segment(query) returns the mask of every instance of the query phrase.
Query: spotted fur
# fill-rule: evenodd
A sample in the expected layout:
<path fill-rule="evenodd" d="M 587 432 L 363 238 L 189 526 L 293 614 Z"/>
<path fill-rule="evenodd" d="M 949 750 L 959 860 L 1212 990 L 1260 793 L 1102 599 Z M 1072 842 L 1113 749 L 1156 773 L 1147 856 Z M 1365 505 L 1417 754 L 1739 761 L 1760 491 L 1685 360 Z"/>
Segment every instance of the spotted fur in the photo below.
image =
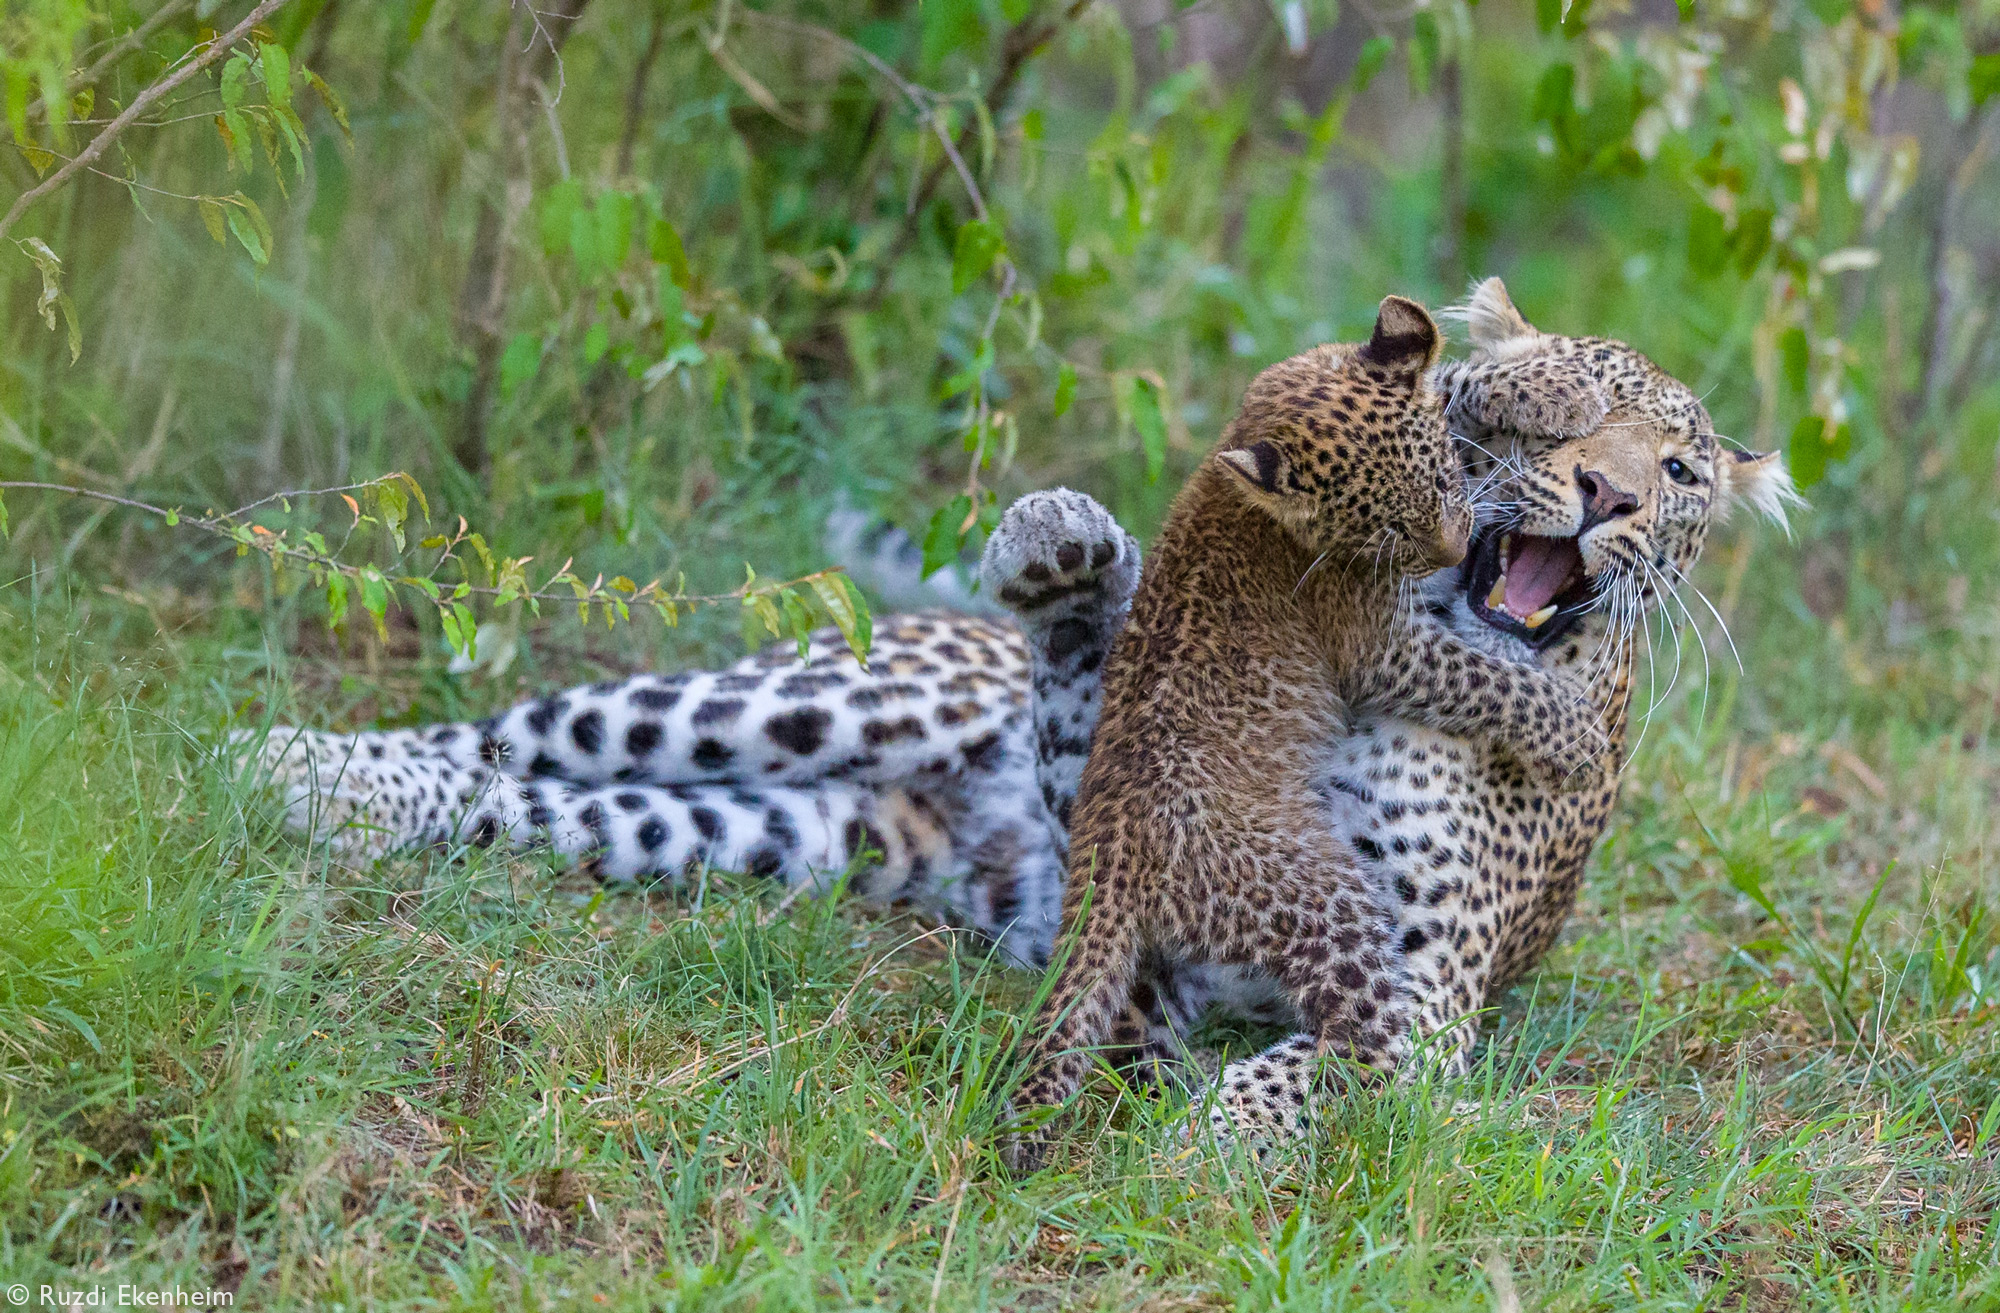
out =
<path fill-rule="evenodd" d="M 1046 964 L 1059 910 L 1060 867 L 1035 781 L 1025 650 L 1014 628 L 973 618 L 917 615 L 884 620 L 865 669 L 834 630 L 815 634 L 803 661 L 789 648 L 769 651 L 724 670 L 592 685 L 534 699 L 479 724 L 343 735 L 277 728 L 263 738 L 262 763 L 285 791 L 289 823 L 360 857 L 423 844 L 506 841 L 514 847 L 543 843 L 612 879 L 678 878 L 702 863 L 819 885 L 859 862 L 852 888 L 876 901 L 912 901 L 990 936 L 1008 959 L 1026 965 Z"/>

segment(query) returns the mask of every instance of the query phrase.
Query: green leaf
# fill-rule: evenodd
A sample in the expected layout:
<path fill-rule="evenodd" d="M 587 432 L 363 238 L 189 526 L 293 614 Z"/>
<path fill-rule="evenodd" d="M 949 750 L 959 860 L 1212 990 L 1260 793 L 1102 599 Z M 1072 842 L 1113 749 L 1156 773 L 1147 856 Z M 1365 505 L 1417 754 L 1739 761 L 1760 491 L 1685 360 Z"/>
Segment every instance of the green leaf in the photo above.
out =
<path fill-rule="evenodd" d="M 594 365 L 604 356 L 609 347 L 610 335 L 607 327 L 601 320 L 592 323 L 586 331 L 582 348 L 585 363 Z"/>
<path fill-rule="evenodd" d="M 219 244 L 226 245 L 227 234 L 225 208 L 219 200 L 213 197 L 203 196 L 197 199 L 199 213 L 211 237 Z"/>
<path fill-rule="evenodd" d="M 326 106 L 348 144 L 352 145 L 352 130 L 344 103 L 316 72 L 303 68 L 298 70 Z"/>
<path fill-rule="evenodd" d="M 927 68 L 934 68 L 953 52 L 962 50 L 977 54 L 984 43 L 984 25 L 978 0 L 925 0 L 920 8 L 921 20 L 920 61 Z"/>
<path fill-rule="evenodd" d="M 544 254 L 553 258 L 569 246 L 575 213 L 584 206 L 582 183 L 574 178 L 556 183 L 541 194 L 538 200 L 537 228 Z"/>
<path fill-rule="evenodd" d="M 1556 61 L 1547 68 L 1537 82 L 1532 105 L 1532 117 L 1534 121 L 1556 124 L 1574 114 L 1575 67 L 1566 61 Z"/>
<path fill-rule="evenodd" d="M 1419 96 L 1428 94 L 1432 74 L 1438 65 L 1440 56 L 1440 33 L 1436 18 L 1429 10 L 1418 10 L 1413 19 L 1408 55 L 1409 71 L 1412 88 Z"/>
<path fill-rule="evenodd" d="M 10 536 L 10 525 L 3 492 L 0 492 L 0 539 L 4 539 Z"/>
<path fill-rule="evenodd" d="M 789 636 L 795 641 L 798 657 L 802 661 L 809 656 L 811 633 L 816 626 L 816 620 L 809 606 L 792 588 L 784 588 L 778 594 Z"/>
<path fill-rule="evenodd" d="M 649 253 L 654 261 L 665 266 L 674 286 L 684 289 L 690 285 L 690 271 L 682 240 L 673 224 L 664 218 L 654 218 L 649 225 L 648 238 Z"/>
<path fill-rule="evenodd" d="M 1156 385 L 1149 379 L 1137 374 L 1121 373 L 1113 378 L 1113 397 L 1121 423 L 1128 423 L 1139 432 L 1144 453 L 1147 482 L 1157 481 L 1164 467 L 1166 434 L 1162 399 Z"/>
<path fill-rule="evenodd" d="M 274 42 L 261 46 L 259 53 L 259 65 L 269 102 L 275 106 L 290 107 L 292 94 L 289 56 L 283 45 Z"/>
<path fill-rule="evenodd" d="M 1073 365 L 1064 360 L 1058 368 L 1053 405 L 1053 414 L 1058 418 L 1065 414 L 1073 403 L 1076 395 L 1078 383 L 1077 373 Z"/>
<path fill-rule="evenodd" d="M 58 297 L 57 304 L 65 322 L 71 364 L 75 364 L 80 357 L 82 338 L 80 327 L 73 300 L 66 292 Z"/>
<path fill-rule="evenodd" d="M 414 477 L 406 472 L 398 471 L 384 477 L 398 481 L 407 488 L 410 495 L 415 499 L 424 518 L 428 521 L 431 515 L 427 498 L 421 486 Z"/>
<path fill-rule="evenodd" d="M 403 488 L 392 483 L 383 483 L 375 486 L 374 493 L 377 509 L 385 528 L 390 533 L 399 554 L 406 550 L 405 529 L 408 513 L 408 498 Z"/>
<path fill-rule="evenodd" d="M 221 80 L 220 92 L 223 105 L 227 109 L 238 109 L 245 103 L 250 65 L 250 60 L 247 54 L 239 52 L 226 61 Z"/>
<path fill-rule="evenodd" d="M 1802 395 L 1808 387 L 1810 351 L 1808 339 L 1802 328 L 1794 326 L 1788 329 L 1780 336 L 1779 343 L 1783 378 L 1788 391 L 1795 395 Z"/>
<path fill-rule="evenodd" d="M 435 0 L 415 0 L 411 6 L 407 29 L 408 40 L 413 45 L 421 39 L 435 6 Z"/>
<path fill-rule="evenodd" d="M 1162 396 L 1157 387 L 1149 378 L 1135 377 L 1130 403 L 1131 416 L 1134 427 L 1139 433 L 1145 453 L 1146 477 L 1149 483 L 1156 482 L 1163 472 L 1166 447 L 1166 430 Z"/>
<path fill-rule="evenodd" d="M 1803 490 L 1814 485 L 1823 477 L 1828 463 L 1828 444 L 1824 441 L 1825 421 L 1818 415 L 1809 415 L 1801 418 L 1793 428 L 1787 446 L 1786 464 L 1798 488 Z"/>
<path fill-rule="evenodd" d="M 1394 50 L 1393 38 L 1378 35 L 1370 38 L 1362 44 L 1351 83 L 1351 92 L 1358 94 L 1365 89 L 1384 66 L 1389 55 Z"/>
<path fill-rule="evenodd" d="M 1987 100 L 2000 93 L 2000 52 L 1977 56 L 1971 61 L 1968 71 L 1968 89 L 1974 107 L 1982 107 Z"/>
<path fill-rule="evenodd" d="M 373 566 L 363 567 L 360 576 L 363 608 L 373 620 L 379 637 L 385 643 L 388 638 L 385 619 L 390 590 L 386 580 Z"/>
<path fill-rule="evenodd" d="M 541 341 L 537 335 L 524 332 L 515 335 L 509 342 L 502 355 L 499 374 L 500 390 L 503 399 L 507 398 L 518 388 L 533 379 L 538 373 L 541 355 Z"/>
<path fill-rule="evenodd" d="M 462 602 L 453 602 L 448 610 L 441 610 L 440 616 L 447 639 L 456 651 L 468 661 L 477 661 L 477 620 L 471 609 Z"/>
<path fill-rule="evenodd" d="M 1564 0 L 1535 0 L 1536 23 L 1541 32 L 1548 33 L 1553 32 L 1563 18 Z"/>
<path fill-rule="evenodd" d="M 987 220 L 974 219 L 961 226 L 956 237 L 952 277 L 954 295 L 961 294 L 986 273 L 1005 249 L 1004 236 L 994 224 Z"/>
<path fill-rule="evenodd" d="M 594 279 L 604 263 L 600 243 L 600 229 L 595 211 L 589 208 L 580 207 L 571 212 L 567 245 L 578 272 L 586 280 Z"/>
<path fill-rule="evenodd" d="M 981 341 L 974 357 L 963 369 L 944 380 L 941 389 L 942 396 L 947 399 L 969 391 L 978 384 L 986 372 L 994 367 L 995 351 L 993 341 L 989 338 Z"/>
<path fill-rule="evenodd" d="M 219 121 L 223 130 L 222 134 L 229 149 L 229 165 L 232 172 L 239 169 L 247 173 L 253 171 L 254 163 L 249 122 L 241 112 L 236 110 L 225 110 Z"/>
<path fill-rule="evenodd" d="M 326 586 L 329 616 L 328 623 L 331 629 L 340 630 L 344 625 L 348 609 L 349 593 L 346 577 L 337 571 L 329 573 Z"/>
<path fill-rule="evenodd" d="M 972 502 L 966 494 L 960 494 L 934 514 L 929 524 L 923 543 L 923 577 L 927 578 L 938 570 L 956 561 L 964 541 L 961 529 L 972 516 Z"/>
<path fill-rule="evenodd" d="M 817 576 L 808 581 L 818 599 L 833 621 L 859 662 L 865 669 L 872 635 L 872 626 L 866 604 L 859 591 L 844 574 Z"/>
<path fill-rule="evenodd" d="M 36 265 L 41 275 L 42 289 L 36 301 L 36 309 L 50 330 L 56 330 L 58 310 L 68 323 L 73 364 L 80 350 L 80 334 L 72 305 L 62 287 L 62 261 L 40 237 L 30 237 L 19 242 L 20 247 Z"/>
<path fill-rule="evenodd" d="M 272 231 L 260 208 L 240 190 L 227 200 L 233 203 L 226 210 L 229 229 L 259 266 L 268 265 L 271 256 L 274 239 Z"/>
<path fill-rule="evenodd" d="M 1753 207 L 1742 210 L 1732 240 L 1736 254 L 1735 260 L 1738 274 L 1749 277 L 1756 269 L 1769 249 L 1774 215 L 1771 209 L 1764 207 Z"/>
<path fill-rule="evenodd" d="M 597 249 L 599 258 L 606 269 L 615 269 L 622 265 L 630 251 L 636 222 L 636 202 L 633 196 L 622 192 L 606 192 L 598 198 L 595 209 L 597 224 Z"/>
<path fill-rule="evenodd" d="M 1722 272 L 1728 260 L 1727 237 L 1722 214 L 1703 202 L 1697 202 L 1691 212 L 1689 226 L 1689 263 L 1692 270 L 1702 277 L 1712 277 Z"/>

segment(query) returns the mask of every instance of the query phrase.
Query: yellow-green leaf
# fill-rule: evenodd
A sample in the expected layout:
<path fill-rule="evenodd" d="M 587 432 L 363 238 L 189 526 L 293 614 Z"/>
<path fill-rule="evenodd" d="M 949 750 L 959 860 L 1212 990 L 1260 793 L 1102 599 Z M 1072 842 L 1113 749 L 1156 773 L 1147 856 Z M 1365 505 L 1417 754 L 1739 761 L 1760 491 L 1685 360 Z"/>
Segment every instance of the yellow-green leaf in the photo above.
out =
<path fill-rule="evenodd" d="M 303 67 L 298 70 L 327 107 L 348 144 L 352 145 L 352 131 L 344 104 L 319 75 Z"/>
<path fill-rule="evenodd" d="M 348 606 L 348 588 L 346 580 L 342 574 L 336 572 L 329 574 L 326 585 L 329 614 L 329 626 L 337 631 L 344 626 Z"/>
<path fill-rule="evenodd" d="M 815 576 L 808 581 L 815 594 L 861 665 L 865 668 L 872 641 L 872 621 L 864 599 L 845 574 L 830 573 Z"/>
<path fill-rule="evenodd" d="M 226 245 L 226 222 L 224 208 L 221 202 L 214 198 L 205 196 L 197 198 L 198 209 L 205 226 L 211 236 L 217 243 Z"/>

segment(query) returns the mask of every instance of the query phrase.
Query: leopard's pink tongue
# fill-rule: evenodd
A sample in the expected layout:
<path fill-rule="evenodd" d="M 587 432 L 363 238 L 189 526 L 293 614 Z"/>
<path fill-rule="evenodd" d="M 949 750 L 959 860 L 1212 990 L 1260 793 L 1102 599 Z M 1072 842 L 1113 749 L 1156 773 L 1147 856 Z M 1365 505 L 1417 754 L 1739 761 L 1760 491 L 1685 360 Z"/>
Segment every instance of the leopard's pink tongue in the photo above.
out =
<path fill-rule="evenodd" d="M 1513 556 L 1506 566 L 1505 605 L 1515 616 L 1528 617 L 1549 604 L 1582 564 L 1574 539 L 1522 536 L 1515 539 Z"/>

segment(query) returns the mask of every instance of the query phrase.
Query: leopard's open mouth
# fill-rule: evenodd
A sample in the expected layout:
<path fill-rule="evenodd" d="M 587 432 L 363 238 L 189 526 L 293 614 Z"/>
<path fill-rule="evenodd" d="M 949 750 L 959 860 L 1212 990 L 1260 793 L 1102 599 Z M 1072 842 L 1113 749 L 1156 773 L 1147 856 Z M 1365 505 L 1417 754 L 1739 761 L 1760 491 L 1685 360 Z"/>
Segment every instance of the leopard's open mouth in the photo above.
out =
<path fill-rule="evenodd" d="M 1574 537 L 1546 537 L 1496 529 L 1484 531 L 1469 552 L 1462 572 L 1469 608 L 1478 619 L 1539 649 L 1549 646 L 1573 628 L 1592 600 L 1593 590 Z"/>

